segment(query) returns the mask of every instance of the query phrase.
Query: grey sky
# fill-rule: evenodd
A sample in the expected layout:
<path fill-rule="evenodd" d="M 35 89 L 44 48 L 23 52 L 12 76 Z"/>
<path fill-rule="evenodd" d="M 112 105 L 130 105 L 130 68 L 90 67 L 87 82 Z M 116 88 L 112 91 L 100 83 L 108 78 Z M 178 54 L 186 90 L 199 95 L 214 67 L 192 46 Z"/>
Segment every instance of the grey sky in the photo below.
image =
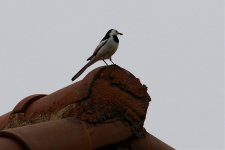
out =
<path fill-rule="evenodd" d="M 31 94 L 42 93 L 48 94 L 72 83 L 70 79 L 84 64 L 108 29 L 115 28 L 125 34 L 120 39 L 120 45 L 118 51 L 113 57 L 115 63 L 128 70 L 141 80 L 147 86 L 152 99 L 145 124 L 146 130 L 177 149 L 224 149 L 224 143 L 224 44 L 224 4 L 222 0 L 147 0 L 143 1 L 133 0 L 96 1 L 52 0 L 40 0 L 36 1 L 22 0 L 8 0 L 0 2 L 0 92 L 0 115 L 10 111 L 23 98 Z M 87 70 L 79 79 L 83 78 L 90 70 L 105 64 L 98 62 Z"/>

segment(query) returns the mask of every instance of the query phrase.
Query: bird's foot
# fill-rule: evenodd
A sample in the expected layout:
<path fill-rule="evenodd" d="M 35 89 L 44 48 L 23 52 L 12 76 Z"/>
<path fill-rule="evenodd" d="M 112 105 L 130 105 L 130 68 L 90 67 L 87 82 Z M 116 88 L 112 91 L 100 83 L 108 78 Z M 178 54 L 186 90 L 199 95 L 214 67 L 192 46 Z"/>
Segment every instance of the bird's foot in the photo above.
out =
<path fill-rule="evenodd" d="M 104 59 L 103 58 L 104 63 L 108 66 L 108 65 Z"/>
<path fill-rule="evenodd" d="M 116 64 L 112 61 L 111 57 L 109 60 L 113 63 L 111 64 Z"/>

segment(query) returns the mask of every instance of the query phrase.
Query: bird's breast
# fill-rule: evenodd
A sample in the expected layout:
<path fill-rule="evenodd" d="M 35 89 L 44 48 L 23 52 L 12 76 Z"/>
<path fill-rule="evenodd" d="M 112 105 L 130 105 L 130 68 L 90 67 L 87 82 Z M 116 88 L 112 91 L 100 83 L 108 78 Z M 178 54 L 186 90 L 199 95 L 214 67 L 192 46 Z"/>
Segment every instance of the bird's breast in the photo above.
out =
<path fill-rule="evenodd" d="M 109 58 L 116 52 L 116 51 L 118 47 L 118 43 L 114 42 L 113 39 L 109 39 L 109 41 L 100 49 L 99 54 L 100 56 L 106 58 L 104 59 Z"/>

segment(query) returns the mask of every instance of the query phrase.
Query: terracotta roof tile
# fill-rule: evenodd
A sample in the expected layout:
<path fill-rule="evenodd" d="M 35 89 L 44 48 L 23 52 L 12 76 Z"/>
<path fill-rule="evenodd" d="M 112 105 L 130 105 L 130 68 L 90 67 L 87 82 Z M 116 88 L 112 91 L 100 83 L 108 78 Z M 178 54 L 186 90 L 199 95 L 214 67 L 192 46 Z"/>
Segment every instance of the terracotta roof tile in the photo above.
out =
<path fill-rule="evenodd" d="M 23 150 L 25 149 L 21 146 L 23 145 L 21 145 L 16 141 L 10 138 L 4 137 L 0 137 L 0 150 Z"/>
<path fill-rule="evenodd" d="M 7 125 L 8 123 L 8 122 L 11 112 L 9 112 L 1 116 L 0 117 L 0 130 L 4 129 Z"/>
<path fill-rule="evenodd" d="M 174 150 L 174 149 L 165 143 L 158 139 L 152 135 L 148 133 L 147 132 L 144 138 L 141 138 L 135 139 L 129 142 L 133 144 L 131 144 L 133 149 L 142 150 Z"/>
<path fill-rule="evenodd" d="M 0 117 L 0 146 L 2 141 L 6 143 L 13 139 L 25 148 L 34 150 L 43 149 L 61 149 L 65 150 L 74 149 L 91 149 L 102 148 L 109 149 L 113 146 L 122 147 L 132 147 L 139 149 L 143 148 L 147 149 L 152 148 L 155 144 L 158 149 L 172 149 L 172 148 L 151 135 L 147 134 L 143 127 L 149 102 L 151 100 L 147 92 L 147 87 L 141 84 L 139 80 L 126 70 L 115 65 L 102 67 L 96 69 L 89 73 L 84 79 L 48 95 L 40 94 L 29 96 L 18 103 L 12 112 L 6 114 Z M 10 140 L 6 140 L 7 136 Z"/>
<path fill-rule="evenodd" d="M 42 123 L 31 125 L 15 128 L 8 130 L 4 130 L 0 132 L 0 136 L 9 137 L 21 144 L 24 149 L 39 150 L 70 150 L 74 149 L 85 150 L 95 149 L 101 147 L 105 145 L 112 144 L 122 141 L 128 138 L 131 134 L 130 128 L 119 121 L 110 122 L 102 124 L 98 126 L 92 126 L 88 124 L 73 117 L 70 118 L 62 119 L 54 121 L 50 121 Z"/>
<path fill-rule="evenodd" d="M 14 113 L 19 113 L 23 112 L 24 114 L 24 110 L 25 111 L 28 106 L 29 108 L 29 105 L 33 103 L 35 101 L 47 95 L 41 94 L 34 94 L 36 95 L 32 95 L 27 97 L 22 100 L 14 107 L 13 112 Z"/>

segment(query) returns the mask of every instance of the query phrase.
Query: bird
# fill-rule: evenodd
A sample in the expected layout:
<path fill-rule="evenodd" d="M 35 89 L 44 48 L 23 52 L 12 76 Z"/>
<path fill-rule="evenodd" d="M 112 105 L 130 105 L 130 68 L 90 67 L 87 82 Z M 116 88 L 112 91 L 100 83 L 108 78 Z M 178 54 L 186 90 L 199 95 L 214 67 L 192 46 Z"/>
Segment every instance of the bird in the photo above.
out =
<path fill-rule="evenodd" d="M 100 60 L 104 61 L 105 64 L 108 65 L 105 60 L 105 59 L 109 59 L 114 65 L 114 62 L 112 60 L 112 56 L 116 51 L 119 45 L 119 40 L 117 36 L 118 35 L 123 35 L 123 34 L 119 32 L 115 29 L 110 29 L 105 35 L 100 42 L 96 48 L 91 56 L 87 59 L 88 63 L 82 68 L 81 69 L 78 73 L 75 74 L 71 80 L 73 81 L 79 77 L 87 68 L 96 62 Z"/>

